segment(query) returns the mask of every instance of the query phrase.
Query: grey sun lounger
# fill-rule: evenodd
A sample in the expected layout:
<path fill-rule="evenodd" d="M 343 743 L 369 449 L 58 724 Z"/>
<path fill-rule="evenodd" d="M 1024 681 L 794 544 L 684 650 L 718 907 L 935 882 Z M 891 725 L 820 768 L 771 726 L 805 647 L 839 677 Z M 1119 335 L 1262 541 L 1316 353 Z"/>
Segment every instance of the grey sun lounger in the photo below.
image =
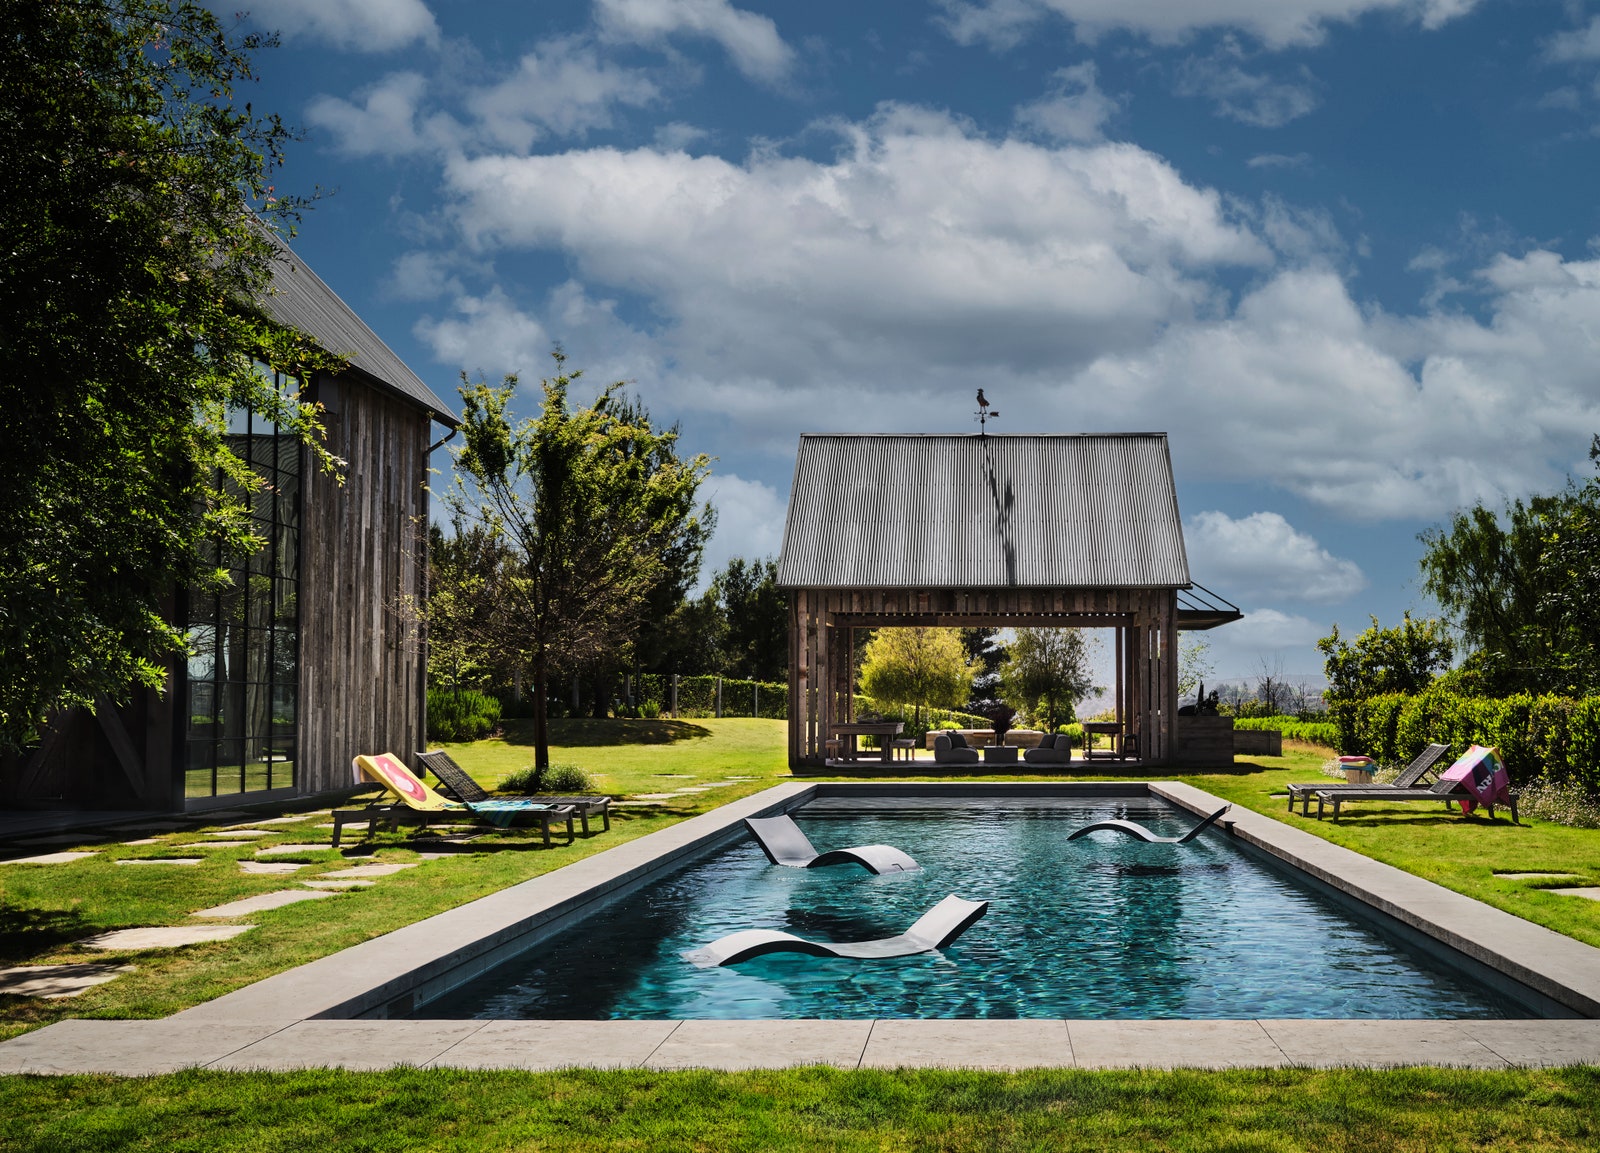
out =
<path fill-rule="evenodd" d="M 733 933 L 701 948 L 683 952 L 682 956 L 697 967 L 707 968 L 734 964 L 774 952 L 794 952 L 817 956 L 869 960 L 903 957 L 942 948 L 955 940 L 987 911 L 988 901 L 969 901 L 950 894 L 922 916 L 905 932 L 896 936 L 872 941 L 834 944 L 807 940 L 779 930 L 755 929 Z"/>
<path fill-rule="evenodd" d="M 1110 830 L 1130 835 L 1148 843 L 1161 844 L 1182 844 L 1192 840 L 1231 809 L 1231 803 L 1211 814 L 1186 833 L 1177 837 L 1165 837 L 1157 835 L 1144 826 L 1132 821 L 1117 819 L 1102 820 L 1083 827 L 1070 834 L 1067 839 L 1074 840 L 1096 830 Z"/>
<path fill-rule="evenodd" d="M 1292 813 L 1297 800 L 1301 801 L 1303 814 L 1309 816 L 1309 808 L 1312 797 L 1322 791 L 1356 788 L 1372 790 L 1383 789 L 1409 789 L 1417 785 L 1448 751 L 1448 746 L 1435 743 L 1427 746 L 1393 781 L 1386 784 L 1366 784 L 1358 785 L 1327 782 L 1313 783 L 1292 783 L 1287 786 L 1289 794 L 1288 810 Z"/>
<path fill-rule="evenodd" d="M 1400 789 L 1393 786 L 1353 786 L 1324 788 L 1316 793 L 1318 805 L 1317 819 L 1322 819 L 1326 805 L 1332 804 L 1334 820 L 1338 820 L 1341 804 L 1357 800 L 1398 801 L 1442 801 L 1447 808 L 1463 799 L 1474 799 L 1473 794 L 1461 786 L 1460 781 L 1442 780 L 1429 788 Z M 1513 823 L 1519 824 L 1516 795 L 1513 791 L 1509 801 Z M 1484 804 L 1490 818 L 1494 818 L 1494 804 L 1479 802 Z"/>
<path fill-rule="evenodd" d="M 819 854 L 804 833 L 788 815 L 767 818 L 747 818 L 745 823 L 767 857 L 774 864 L 799 868 L 813 868 L 849 863 L 859 864 L 876 874 L 911 871 L 921 868 L 915 860 L 899 849 L 886 845 L 854 846 Z"/>
<path fill-rule="evenodd" d="M 454 799 L 468 804 L 494 799 L 443 750 L 418 752 L 417 761 L 438 779 L 442 787 L 442 791 Z M 582 796 L 550 797 L 539 796 L 537 800 L 555 806 L 572 806 L 581 821 L 584 835 L 590 835 L 589 817 L 596 814 L 602 818 L 604 830 L 609 831 L 609 807 L 611 799 L 609 795 L 586 795 Z"/>

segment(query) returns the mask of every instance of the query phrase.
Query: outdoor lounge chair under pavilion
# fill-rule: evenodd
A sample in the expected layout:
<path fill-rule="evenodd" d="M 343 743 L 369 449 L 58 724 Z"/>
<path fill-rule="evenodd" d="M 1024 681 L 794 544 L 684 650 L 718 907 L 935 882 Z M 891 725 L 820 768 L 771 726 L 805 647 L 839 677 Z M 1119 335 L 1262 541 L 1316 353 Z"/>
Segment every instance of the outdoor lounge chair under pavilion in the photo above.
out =
<path fill-rule="evenodd" d="M 939 733 L 935 738 L 934 747 L 934 759 L 936 764 L 977 764 L 980 760 L 979 750 L 968 745 L 964 736 L 959 733 Z"/>
<path fill-rule="evenodd" d="M 443 750 L 418 752 L 417 760 L 439 780 L 444 791 L 453 799 L 469 804 L 508 798 L 494 798 L 486 791 Z M 589 817 L 596 814 L 603 819 L 603 831 L 609 831 L 609 807 L 612 798 L 608 795 L 585 795 L 581 796 L 541 797 L 536 799 L 544 804 L 574 806 L 581 820 L 584 835 L 590 835 Z"/>
<path fill-rule="evenodd" d="M 1448 751 L 1448 746 L 1435 743 L 1429 745 L 1390 782 L 1385 784 L 1345 785 L 1327 783 L 1292 783 L 1287 786 L 1289 793 L 1288 809 L 1292 812 L 1298 798 L 1302 803 L 1303 815 L 1309 816 L 1310 801 L 1317 793 L 1334 789 L 1363 788 L 1371 790 L 1388 789 L 1407 789 L 1415 787 Z"/>
<path fill-rule="evenodd" d="M 877 940 L 838 944 L 810 941 L 779 930 L 755 929 L 733 933 L 698 949 L 685 951 L 682 955 L 694 965 L 705 968 L 734 964 L 774 952 L 796 952 L 817 956 L 869 960 L 903 957 L 942 948 L 955 940 L 987 911 L 988 901 L 975 902 L 949 895 L 922 916 L 905 933 Z"/>
<path fill-rule="evenodd" d="M 876 874 L 913 871 L 920 868 L 916 861 L 899 849 L 886 845 L 854 846 L 819 854 L 800 828 L 788 815 L 781 815 L 773 818 L 747 818 L 745 823 L 769 860 L 774 864 L 799 868 L 813 868 L 849 863 L 859 864 Z"/>
<path fill-rule="evenodd" d="M 1074 840 L 1094 831 L 1106 830 L 1119 832 L 1153 844 L 1183 844 L 1191 841 L 1230 810 L 1232 805 L 1226 805 L 1207 817 L 1183 835 L 1176 837 L 1164 837 L 1156 834 L 1138 823 L 1121 819 L 1109 819 L 1095 822 L 1071 833 L 1067 839 Z"/>
<path fill-rule="evenodd" d="M 520 819 L 539 823 L 545 845 L 550 846 L 550 823 L 564 821 L 569 845 L 576 837 L 573 823 L 576 807 L 522 799 L 489 800 L 470 804 L 448 800 L 414 776 L 395 755 L 386 753 L 373 756 L 358 756 L 352 761 L 357 774 L 384 786 L 399 801 L 385 804 L 383 798 L 361 809 L 333 810 L 333 847 L 339 846 L 344 824 L 367 821 L 369 837 L 381 822 L 393 830 L 401 823 L 422 825 L 444 821 L 477 821 L 503 828 Z"/>

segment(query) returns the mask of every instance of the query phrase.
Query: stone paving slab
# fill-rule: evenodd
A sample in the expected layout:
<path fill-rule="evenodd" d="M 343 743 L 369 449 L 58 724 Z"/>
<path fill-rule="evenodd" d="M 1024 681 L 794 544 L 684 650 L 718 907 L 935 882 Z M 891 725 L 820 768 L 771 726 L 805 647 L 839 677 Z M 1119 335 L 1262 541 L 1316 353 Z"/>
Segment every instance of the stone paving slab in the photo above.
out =
<path fill-rule="evenodd" d="M 1072 1066 L 1075 1062 L 1067 1022 L 1059 1020 L 875 1020 L 861 1062 L 862 1067 L 953 1067 L 1006 1070 L 1036 1067 Z"/>
<path fill-rule="evenodd" d="M 1509 1063 L 1520 1066 L 1583 1064 L 1600 1065 L 1600 1020 L 1563 1020 L 1530 1022 L 1511 1020 L 1461 1021 L 1462 1030 Z"/>
<path fill-rule="evenodd" d="M 282 844 L 273 846 L 268 846 L 257 850 L 257 854 L 262 856 L 322 852 L 333 849 L 332 844 Z"/>
<path fill-rule="evenodd" d="M 321 810 L 298 814 L 294 814 L 259 820 L 251 822 L 251 826 L 274 825 L 279 825 L 297 823 L 307 820 L 327 817 L 332 810 Z"/>
<path fill-rule="evenodd" d="M 190 849 L 236 848 L 256 843 L 248 840 L 216 840 L 214 841 L 202 841 L 188 842 L 173 847 Z"/>
<path fill-rule="evenodd" d="M 645 1067 L 658 1070 L 697 1068 L 728 1070 L 815 1065 L 855 1068 L 859 1065 L 874 1023 L 870 1020 L 764 1020 L 758 1024 L 736 1020 L 699 1020 L 682 1022 L 645 1062 Z"/>
<path fill-rule="evenodd" d="M 212 1062 L 269 1034 L 275 1026 L 222 1023 L 187 1024 L 168 1020 L 150 1021 L 65 1020 L 0 1044 L 0 1074 L 56 1074 L 97 1073 L 136 1076 L 168 1073 Z"/>
<path fill-rule="evenodd" d="M 1522 880 L 1527 879 L 1554 879 L 1578 876 L 1578 874 L 1559 872 L 1536 872 L 1497 872 L 1493 875 L 1498 879 Z"/>
<path fill-rule="evenodd" d="M 353 878 L 341 880 L 324 880 L 320 879 L 306 880 L 299 883 L 309 888 L 330 891 L 344 891 L 375 886 L 377 882 L 370 880 Z"/>
<path fill-rule="evenodd" d="M 203 835 L 220 838 L 256 838 L 274 835 L 272 830 L 244 827 L 233 827 L 228 829 L 208 831 Z"/>
<path fill-rule="evenodd" d="M 327 1067 L 356 1071 L 372 1071 L 404 1066 L 420 1066 L 429 1063 L 463 1039 L 484 1027 L 484 1022 L 476 1020 L 456 1021 L 409 1020 L 393 1021 L 303 1020 L 208 1064 L 208 1068 L 220 1070 L 286 1070 Z"/>
<path fill-rule="evenodd" d="M 414 861 L 404 863 L 384 863 L 350 867 L 320 874 L 320 879 L 332 880 L 386 876 L 419 866 Z"/>
<path fill-rule="evenodd" d="M 134 950 L 174 948 L 195 944 L 229 939 L 253 929 L 254 925 L 199 925 L 195 926 L 156 926 L 116 930 L 78 941 L 79 946 L 104 950 Z"/>
<path fill-rule="evenodd" d="M 120 843 L 126 847 L 141 847 L 167 843 L 164 837 L 160 836 L 154 836 L 122 842 Z"/>
<path fill-rule="evenodd" d="M 213 918 L 233 918 L 270 910 L 308 900 L 324 899 L 334 894 L 325 892 L 295 889 L 270 892 L 245 898 L 191 913 L 190 916 Z"/>
<path fill-rule="evenodd" d="M 112 980 L 120 974 L 133 971 L 134 966 L 103 963 L 71 963 L 0 968 L 0 994 L 56 999 L 75 996 L 92 987 Z"/>
<path fill-rule="evenodd" d="M 1215 1069 L 1279 1066 L 1290 1063 L 1280 1048 L 1256 1020 L 1095 1021 L 1067 1021 L 1067 1030 L 1077 1066 L 1087 1068 L 1192 1068 Z"/>
<path fill-rule="evenodd" d="M 1506 1068 L 1507 1062 L 1477 1039 L 1468 1027 L 1473 1022 L 1416 1020 L 1269 1020 L 1259 1024 L 1292 1064 L 1312 1067 L 1425 1065 L 1482 1068 Z"/>
<path fill-rule="evenodd" d="M 148 858 L 130 858 L 118 860 L 113 863 L 119 866 L 147 866 L 160 865 L 183 866 L 193 866 L 201 864 L 206 859 L 199 857 L 152 857 Z"/>
<path fill-rule="evenodd" d="M 0 861 L 0 865 L 48 865 L 68 863 L 97 855 L 97 851 L 71 851 L 42 854 L 26 857 Z"/>
<path fill-rule="evenodd" d="M 1592 900 L 1600 900 L 1600 887 L 1571 887 L 1567 888 L 1546 888 L 1544 891 L 1560 895 L 1572 896 Z"/>
<path fill-rule="evenodd" d="M 552 1070 L 572 1067 L 601 1068 L 641 1067 L 679 1025 L 678 1021 L 490 1021 L 434 1059 L 429 1066 L 439 1068 Z"/>
<path fill-rule="evenodd" d="M 238 862 L 241 871 L 251 874 L 286 874 L 293 873 L 312 866 L 306 863 L 246 861 L 242 860 Z"/>

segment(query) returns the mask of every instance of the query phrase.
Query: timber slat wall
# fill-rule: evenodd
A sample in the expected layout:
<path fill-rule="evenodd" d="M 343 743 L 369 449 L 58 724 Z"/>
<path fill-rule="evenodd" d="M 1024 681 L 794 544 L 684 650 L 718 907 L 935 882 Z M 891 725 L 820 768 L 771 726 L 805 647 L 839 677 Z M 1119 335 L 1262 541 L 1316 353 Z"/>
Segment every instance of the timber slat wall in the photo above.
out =
<path fill-rule="evenodd" d="M 421 637 L 415 611 L 421 600 L 426 559 L 428 415 L 412 405 L 367 386 L 350 375 L 319 381 L 315 396 L 324 404 L 328 451 L 346 461 L 343 485 L 308 463 L 304 471 L 305 506 L 301 550 L 301 621 L 298 790 L 305 794 L 349 786 L 354 755 L 390 751 L 407 758 L 423 747 Z"/>

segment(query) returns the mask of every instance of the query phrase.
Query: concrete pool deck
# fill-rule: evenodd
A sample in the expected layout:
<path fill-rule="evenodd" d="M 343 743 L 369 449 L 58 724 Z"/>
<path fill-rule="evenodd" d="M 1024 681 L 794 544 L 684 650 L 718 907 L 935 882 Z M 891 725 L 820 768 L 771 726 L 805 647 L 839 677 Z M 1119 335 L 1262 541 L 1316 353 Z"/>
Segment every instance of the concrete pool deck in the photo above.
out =
<path fill-rule="evenodd" d="M 815 798 L 1156 796 L 1197 815 L 1224 803 L 1206 792 L 1174 782 L 1009 783 L 995 782 L 817 783 L 786 783 L 158 1021 L 66 1020 L 0 1044 L 0 1073 L 102 1073 L 141 1075 L 194 1067 L 221 1069 L 386 1068 L 401 1065 L 474 1068 L 767 1068 L 809 1064 L 861 1067 L 931 1066 L 994 1069 L 1053 1066 L 1086 1068 L 1401 1065 L 1492 1067 L 1600 1062 L 1600 951 L 1254 812 L 1236 808 L 1223 823 L 1225 834 L 1305 872 L 1315 885 L 1391 916 L 1416 943 L 1458 957 L 1480 975 L 1518 982 L 1554 1012 L 1585 1019 L 1471 1020 L 762 1020 L 562 1021 L 406 1020 L 418 1007 L 526 950 L 666 871 L 741 836 L 744 818 L 788 812 Z"/>

